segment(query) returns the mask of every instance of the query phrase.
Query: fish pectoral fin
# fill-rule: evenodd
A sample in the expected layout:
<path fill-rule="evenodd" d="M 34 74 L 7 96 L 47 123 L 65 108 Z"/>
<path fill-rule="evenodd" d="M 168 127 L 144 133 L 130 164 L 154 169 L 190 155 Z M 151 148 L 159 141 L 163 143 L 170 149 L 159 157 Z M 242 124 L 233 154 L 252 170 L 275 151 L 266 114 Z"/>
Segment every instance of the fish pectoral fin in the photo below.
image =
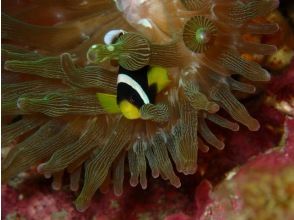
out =
<path fill-rule="evenodd" d="M 100 93 L 96 93 L 96 96 L 100 104 L 106 112 L 111 113 L 120 113 L 121 111 L 118 105 L 117 104 L 117 96 L 112 94 Z"/>

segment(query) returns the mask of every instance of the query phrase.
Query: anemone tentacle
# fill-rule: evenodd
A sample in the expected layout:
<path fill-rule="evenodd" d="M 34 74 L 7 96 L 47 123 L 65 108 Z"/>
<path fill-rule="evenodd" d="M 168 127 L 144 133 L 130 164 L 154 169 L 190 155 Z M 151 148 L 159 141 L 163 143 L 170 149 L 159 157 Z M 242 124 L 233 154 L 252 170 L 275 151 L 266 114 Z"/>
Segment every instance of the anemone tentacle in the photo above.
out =
<path fill-rule="evenodd" d="M 242 58 L 243 53 L 269 55 L 276 50 L 275 46 L 248 42 L 241 37 L 245 34 L 271 34 L 278 30 L 278 25 L 256 22 L 255 18 L 267 15 L 279 5 L 277 0 L 178 0 L 172 1 L 162 0 L 133 1 L 117 0 L 113 2 L 108 0 L 96 1 L 55 1 L 51 3 L 64 7 L 65 21 L 52 26 L 44 26 L 26 23 L 21 18 L 2 13 L 4 46 L 2 44 L 2 54 L 4 61 L 4 68 L 2 92 L 2 114 L 7 118 L 3 126 L 2 147 L 11 149 L 4 159 L 2 167 L 2 178 L 4 182 L 20 173 L 36 166 L 38 172 L 53 178 L 52 188 L 61 189 L 63 175 L 67 172 L 70 176 L 70 188 L 76 192 L 80 187 L 80 179 L 84 179 L 80 194 L 74 203 L 80 212 L 87 208 L 93 196 L 98 189 L 102 191 L 111 184 L 116 195 L 122 195 L 125 173 L 130 172 L 130 186 L 140 185 L 145 190 L 147 185 L 149 167 L 154 178 L 161 177 L 176 187 L 182 186 L 177 173 L 194 174 L 197 170 L 198 149 L 207 153 L 210 145 L 220 150 L 225 147 L 225 143 L 210 130 L 208 121 L 232 131 L 238 131 L 241 124 L 253 131 L 260 129 L 258 121 L 251 116 L 244 106 L 234 95 L 233 90 L 251 94 L 255 92 L 255 86 L 247 83 L 239 82 L 233 75 L 238 75 L 252 81 L 268 81 L 271 75 L 256 63 Z M 159 66 L 166 69 L 168 73 L 169 83 L 164 89 L 156 94 L 155 103 L 148 103 L 138 109 L 141 118 L 131 121 L 118 112 L 108 112 L 97 98 L 97 93 L 117 94 L 117 78 L 119 65 L 132 72 L 146 66 Z M 103 44 L 104 35 L 113 30 L 124 30 L 114 42 Z M 220 108 L 224 109 L 234 121 L 225 118 L 218 114 Z M 48 1 L 40 1 L 38 7 L 47 7 Z M 29 16 L 29 12 L 24 12 L 23 17 Z"/>

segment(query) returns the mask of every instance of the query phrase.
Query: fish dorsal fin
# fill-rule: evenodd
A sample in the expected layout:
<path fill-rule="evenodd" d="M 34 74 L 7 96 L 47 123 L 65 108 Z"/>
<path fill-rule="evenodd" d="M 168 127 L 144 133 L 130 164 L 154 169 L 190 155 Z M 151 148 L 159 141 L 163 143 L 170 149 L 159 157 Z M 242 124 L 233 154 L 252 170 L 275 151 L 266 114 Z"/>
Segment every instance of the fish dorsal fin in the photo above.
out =
<path fill-rule="evenodd" d="M 148 80 L 148 85 L 150 86 L 155 84 L 157 88 L 157 93 L 161 92 L 161 91 L 167 87 L 170 82 L 170 80 L 168 77 L 167 69 L 157 66 L 153 66 L 155 67 L 151 67 L 147 74 Z"/>
<path fill-rule="evenodd" d="M 96 96 L 100 104 L 106 112 L 111 113 L 120 113 L 121 111 L 118 105 L 117 104 L 117 96 L 112 94 L 100 93 L 96 93 Z"/>

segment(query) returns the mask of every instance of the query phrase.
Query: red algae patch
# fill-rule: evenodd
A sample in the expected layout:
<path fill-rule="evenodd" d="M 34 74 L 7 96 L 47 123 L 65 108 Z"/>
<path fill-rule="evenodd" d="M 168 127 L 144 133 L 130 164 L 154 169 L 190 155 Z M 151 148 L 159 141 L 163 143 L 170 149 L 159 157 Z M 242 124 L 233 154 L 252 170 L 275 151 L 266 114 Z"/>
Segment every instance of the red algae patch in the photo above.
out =
<path fill-rule="evenodd" d="M 294 178 L 294 138 L 293 134 L 294 128 L 294 119 L 287 118 L 285 124 L 285 129 L 287 135 L 285 145 L 277 148 L 272 149 L 267 152 L 252 159 L 239 169 L 235 169 L 227 174 L 227 178 L 208 195 L 212 202 L 207 206 L 200 219 L 234 219 L 238 218 L 251 219 L 275 219 L 279 220 L 286 219 L 293 219 L 294 215 L 293 208 L 294 200 L 293 196 Z"/>

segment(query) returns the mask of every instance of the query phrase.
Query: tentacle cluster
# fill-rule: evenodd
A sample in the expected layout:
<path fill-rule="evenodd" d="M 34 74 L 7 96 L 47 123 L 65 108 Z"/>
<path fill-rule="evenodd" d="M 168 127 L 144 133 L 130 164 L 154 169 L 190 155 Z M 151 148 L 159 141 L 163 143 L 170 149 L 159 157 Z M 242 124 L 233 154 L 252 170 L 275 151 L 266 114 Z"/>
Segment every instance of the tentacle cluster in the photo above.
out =
<path fill-rule="evenodd" d="M 225 145 L 208 127 L 207 120 L 236 132 L 240 125 L 216 114 L 220 108 L 225 109 L 234 120 L 254 131 L 259 129 L 259 122 L 251 116 L 231 92 L 235 90 L 251 94 L 256 90 L 253 85 L 242 83 L 234 79 L 232 75 L 238 74 L 252 81 L 267 81 L 270 77 L 269 73 L 254 62 L 241 58 L 242 53 L 255 53 L 267 55 L 275 51 L 275 47 L 247 42 L 242 39 L 243 33 L 258 34 L 271 34 L 278 29 L 277 25 L 256 23 L 254 19 L 267 14 L 277 6 L 277 0 L 207 0 L 184 0 L 180 1 L 150 0 L 142 4 L 131 1 L 115 1 L 119 10 L 109 1 L 97 1 L 91 0 L 83 7 L 77 8 L 81 1 L 59 1 L 67 12 L 72 11 L 71 20 L 51 27 L 46 27 L 29 24 L 2 13 L 3 31 L 2 35 L 8 44 L 2 45 L 2 54 L 5 60 L 3 79 L 2 113 L 5 117 L 5 122 L 2 128 L 2 146 L 11 148 L 2 165 L 2 180 L 7 181 L 14 176 L 33 167 L 37 167 L 38 172 L 53 178 L 52 188 L 60 190 L 63 175 L 66 171 L 70 176 L 70 188 L 75 191 L 79 189 L 80 178 L 84 179 L 82 189 L 75 203 L 79 211 L 86 208 L 97 189 L 103 191 L 112 184 L 116 195 L 122 194 L 125 171 L 128 162 L 131 186 L 141 185 L 144 190 L 148 186 L 146 173 L 149 166 L 154 179 L 160 176 L 176 187 L 182 185 L 176 173 L 193 174 L 197 171 L 197 159 L 198 149 L 207 153 L 209 145 L 222 150 Z M 98 91 L 115 94 L 116 88 L 117 66 L 111 64 L 114 59 L 128 70 L 135 70 L 147 65 L 158 65 L 168 68 L 169 76 L 171 80 L 170 87 L 156 97 L 156 103 L 144 105 L 140 110 L 143 119 L 129 120 L 118 114 L 108 114 L 100 105 L 95 95 Z M 103 45 L 103 36 L 108 30 L 122 29 L 126 31 L 114 44 Z M 152 6 L 157 3 L 161 13 L 152 13 Z M 91 16 L 80 16 L 92 12 Z M 25 47 L 15 46 L 23 43 Z M 10 120 L 17 116 L 18 120 Z"/>

